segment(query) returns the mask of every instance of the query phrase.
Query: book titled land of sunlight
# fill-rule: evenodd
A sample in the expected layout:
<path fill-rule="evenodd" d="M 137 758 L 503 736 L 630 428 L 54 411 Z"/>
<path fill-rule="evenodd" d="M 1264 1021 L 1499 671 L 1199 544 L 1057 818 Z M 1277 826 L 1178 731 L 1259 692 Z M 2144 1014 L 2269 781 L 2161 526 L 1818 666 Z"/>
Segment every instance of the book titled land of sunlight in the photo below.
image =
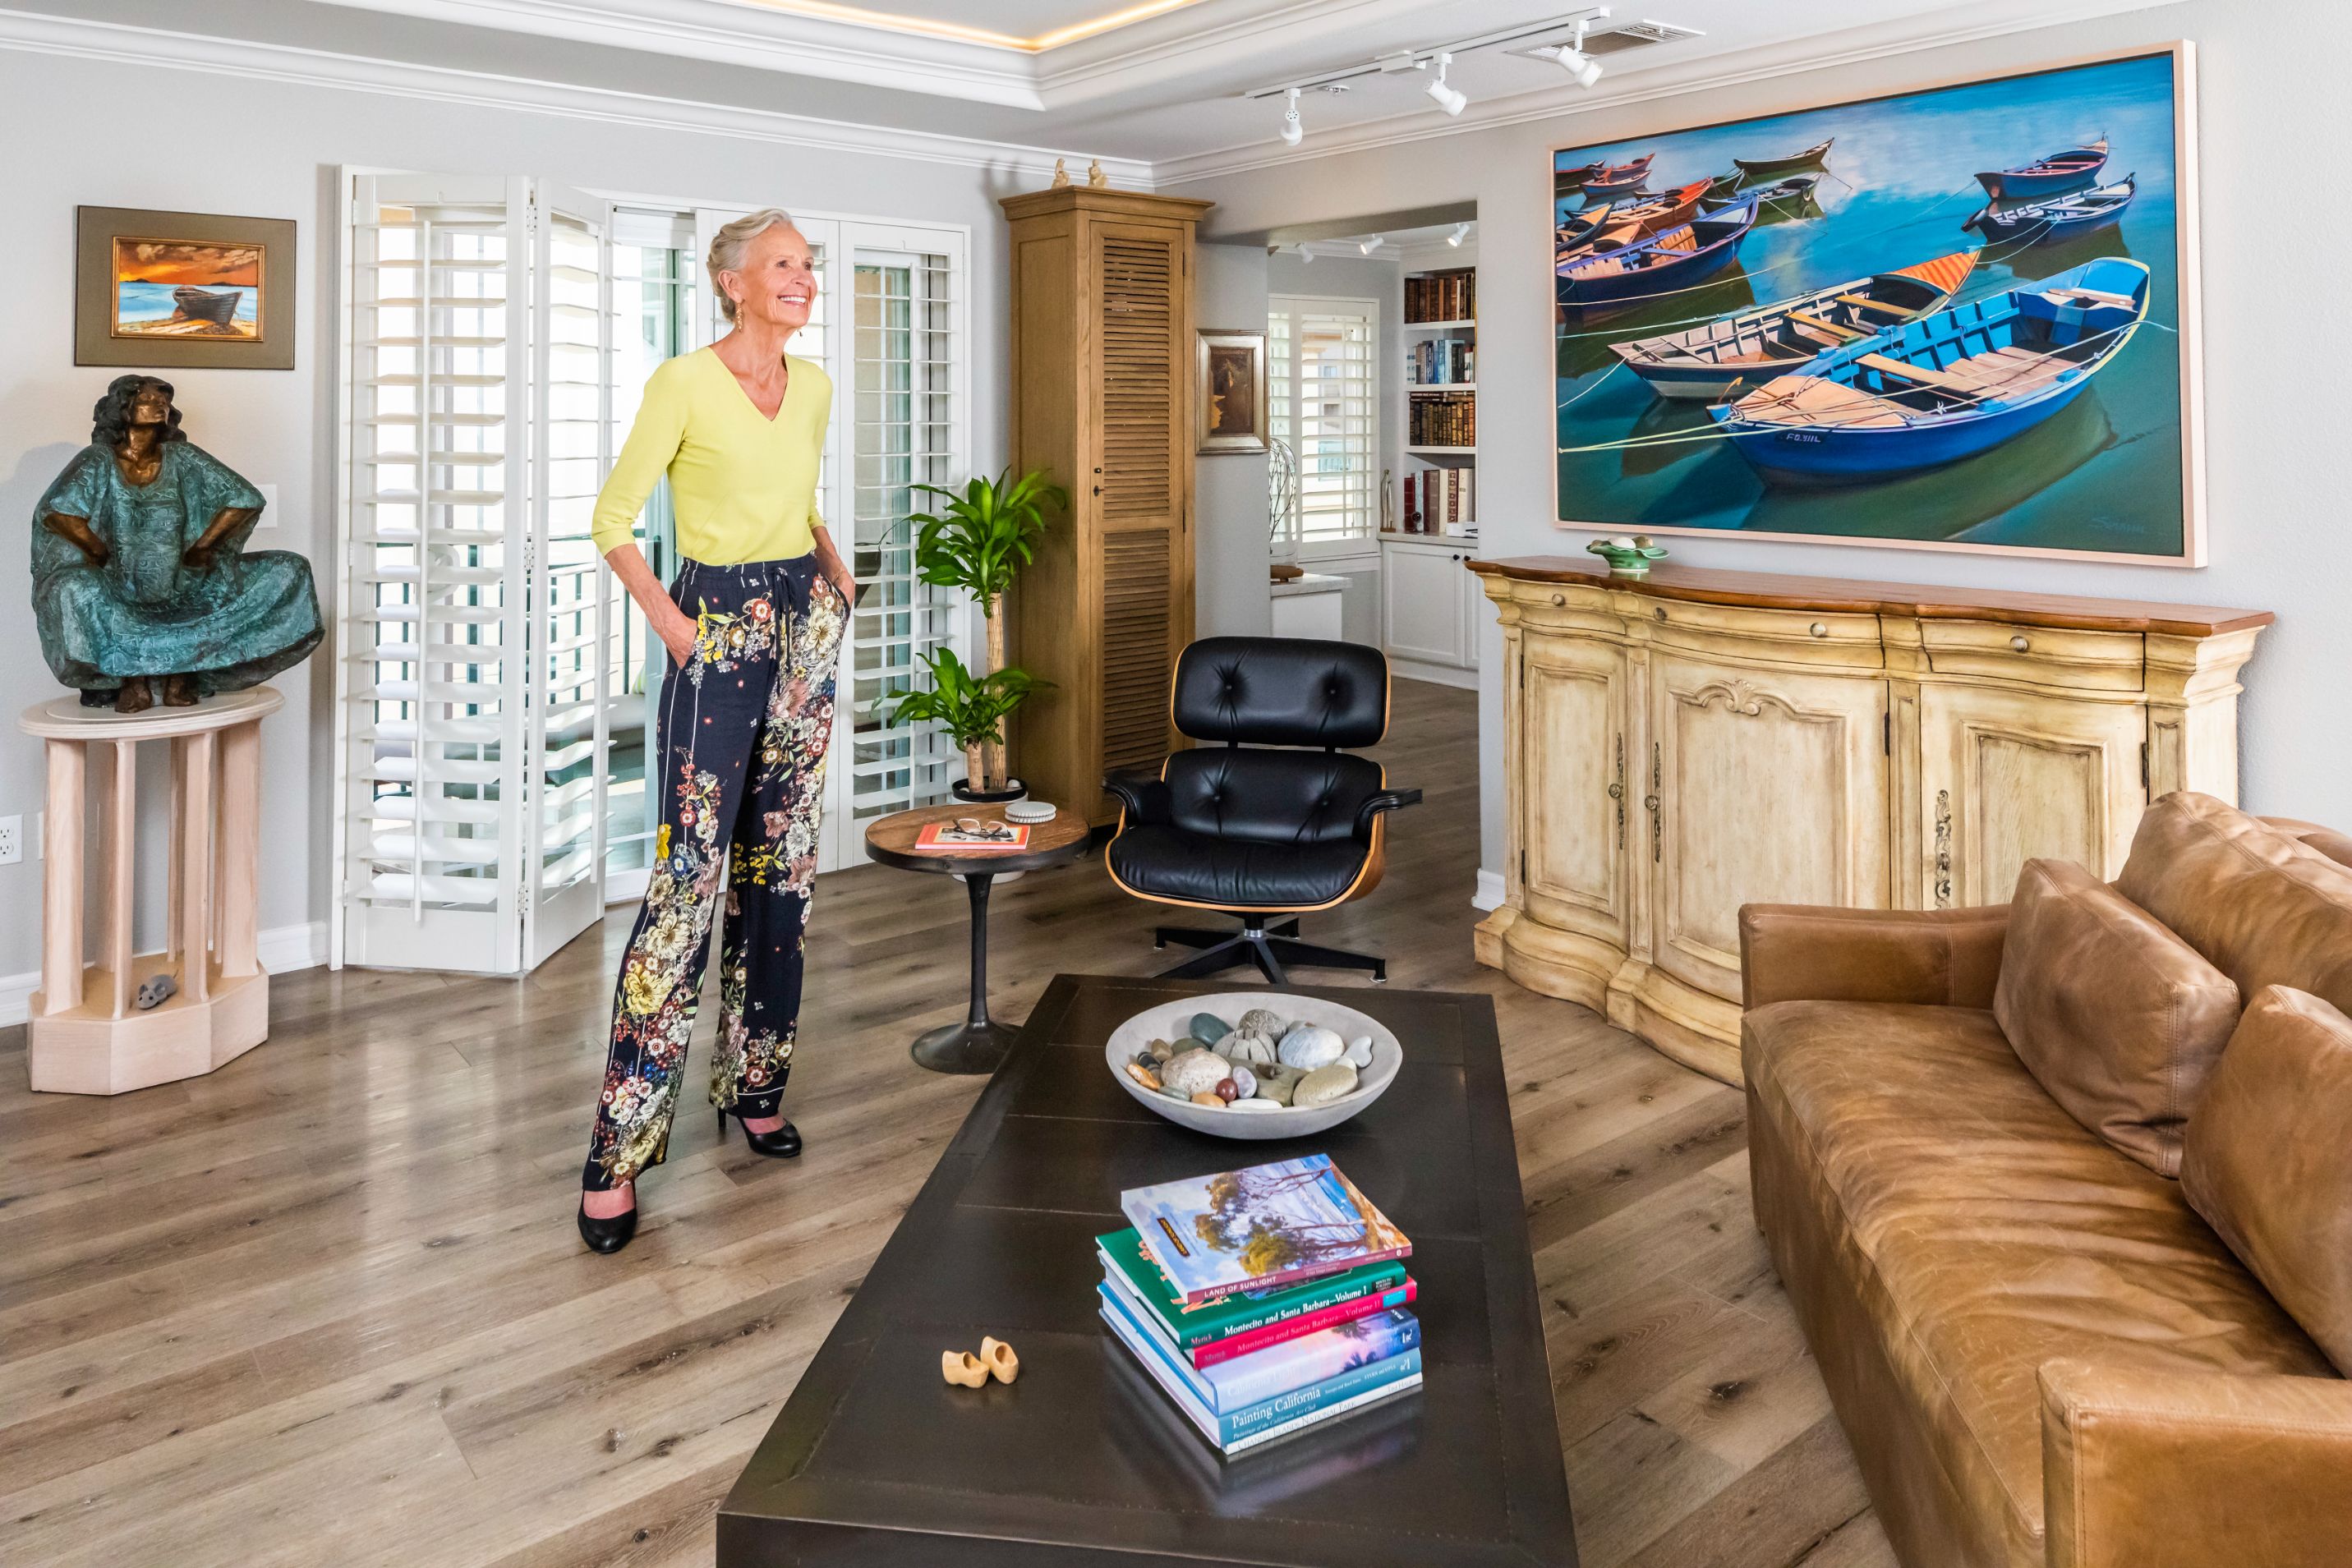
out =
<path fill-rule="evenodd" d="M 1141 1236 L 1180 1302 L 1192 1304 L 1240 1291 L 1273 1289 L 1410 1255 L 1410 1240 L 1321 1154 L 1126 1191 L 1121 1208 Z"/>

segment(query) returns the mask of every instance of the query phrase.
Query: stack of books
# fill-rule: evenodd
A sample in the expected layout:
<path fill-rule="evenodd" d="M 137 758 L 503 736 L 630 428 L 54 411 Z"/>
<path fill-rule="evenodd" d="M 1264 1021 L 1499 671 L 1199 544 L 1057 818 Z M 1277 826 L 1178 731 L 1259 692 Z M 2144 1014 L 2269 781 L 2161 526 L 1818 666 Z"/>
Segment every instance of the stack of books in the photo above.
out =
<path fill-rule="evenodd" d="M 1401 1395 L 1422 1385 L 1421 1326 L 1410 1307 L 1418 1291 L 1404 1267 L 1411 1242 L 1322 1155 L 1125 1192 L 1121 1206 L 1132 1227 L 1098 1238 L 1100 1314 L 1116 1337 L 1214 1448 L 1229 1457 Z"/>

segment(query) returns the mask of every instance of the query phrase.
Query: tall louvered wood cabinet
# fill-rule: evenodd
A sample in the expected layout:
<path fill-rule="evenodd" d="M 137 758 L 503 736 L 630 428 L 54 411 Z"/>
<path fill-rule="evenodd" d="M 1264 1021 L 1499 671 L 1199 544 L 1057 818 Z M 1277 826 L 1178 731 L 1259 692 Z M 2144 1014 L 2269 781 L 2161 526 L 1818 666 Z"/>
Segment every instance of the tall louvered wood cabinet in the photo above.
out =
<path fill-rule="evenodd" d="M 1024 704 L 1011 735 L 1013 768 L 1034 795 L 1105 822 L 1116 813 L 1099 781 L 1108 769 L 1156 766 L 1180 739 L 1168 726 L 1173 660 L 1192 635 L 1192 257 L 1195 225 L 1211 203 L 1072 185 L 1003 200 L 1011 229 L 1011 461 L 1016 473 L 1042 467 L 1071 495 L 1068 512 L 1051 517 L 1045 541 L 1012 589 L 1010 632 L 1013 662 L 1054 685 Z"/>

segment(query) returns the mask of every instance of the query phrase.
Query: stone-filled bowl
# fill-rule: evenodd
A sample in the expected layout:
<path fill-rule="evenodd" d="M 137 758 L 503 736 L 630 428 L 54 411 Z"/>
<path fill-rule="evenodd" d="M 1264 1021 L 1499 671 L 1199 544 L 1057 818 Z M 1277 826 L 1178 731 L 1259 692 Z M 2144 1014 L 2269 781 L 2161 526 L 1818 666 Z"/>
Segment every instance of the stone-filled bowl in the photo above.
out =
<path fill-rule="evenodd" d="M 1336 1002 L 1288 993 L 1233 992 L 1212 993 L 1145 1009 L 1114 1029 L 1106 1046 L 1106 1067 L 1124 1090 L 1160 1115 L 1197 1132 L 1227 1139 L 1268 1140 L 1316 1134 L 1348 1121 L 1376 1101 L 1393 1081 L 1402 1064 L 1402 1045 L 1391 1030 L 1366 1014 Z M 1125 1068 L 1157 1038 L 1181 1043 L 1188 1039 L 1192 1019 L 1205 1011 L 1234 1024 L 1245 1011 L 1263 1008 L 1292 1024 L 1307 1023 L 1332 1029 L 1345 1040 L 1366 1035 L 1371 1039 L 1371 1065 L 1360 1071 L 1357 1089 L 1335 1101 L 1309 1108 L 1277 1107 L 1254 1111 L 1198 1105 L 1146 1089 L 1128 1073 Z"/>

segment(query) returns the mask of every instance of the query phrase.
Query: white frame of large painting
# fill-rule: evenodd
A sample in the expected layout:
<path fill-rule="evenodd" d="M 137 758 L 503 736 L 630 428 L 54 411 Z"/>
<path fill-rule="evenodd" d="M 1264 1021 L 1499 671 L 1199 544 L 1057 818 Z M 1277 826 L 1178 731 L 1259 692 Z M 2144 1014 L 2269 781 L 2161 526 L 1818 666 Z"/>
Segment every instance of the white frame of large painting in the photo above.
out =
<path fill-rule="evenodd" d="M 1562 490 L 1562 466 L 1569 449 L 1560 424 L 1570 398 L 1562 394 L 1559 356 L 1566 335 L 1575 324 L 1555 293 L 1552 300 L 1554 387 L 1550 468 L 1555 526 L 1567 530 L 1767 540 L 2198 568 L 2207 564 L 2200 339 L 2201 289 L 2200 277 L 2194 46 L 2185 39 L 2075 58 L 2025 69 L 1933 80 L 1893 91 L 1592 142 L 1558 144 L 1549 149 L 1542 172 L 1545 204 L 1557 213 L 1556 171 L 1591 162 L 1591 149 L 1668 141 L 1675 136 L 1918 97 L 1967 87 L 2035 78 L 2117 62 L 2169 57 L 2172 75 L 2174 250 L 2178 320 L 2168 324 L 2178 336 L 2180 549 L 2169 553 L 1946 538 L 1919 538 L 1852 532 L 1679 525 L 1654 517 L 1592 519 L 1569 516 Z M 1647 436 L 1638 440 L 1669 445 L 1672 440 Z M 1992 455 L 1982 451 L 1957 466 Z M 1866 486 L 1844 494 L 1867 494 Z"/>

